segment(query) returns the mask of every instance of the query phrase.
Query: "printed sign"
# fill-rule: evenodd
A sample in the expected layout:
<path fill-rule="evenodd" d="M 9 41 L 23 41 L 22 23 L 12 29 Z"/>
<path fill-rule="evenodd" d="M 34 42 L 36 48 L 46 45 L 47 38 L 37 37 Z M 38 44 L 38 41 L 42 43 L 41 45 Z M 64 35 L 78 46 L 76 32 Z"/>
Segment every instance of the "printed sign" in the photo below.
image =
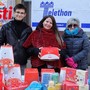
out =
<path fill-rule="evenodd" d="M 7 22 L 12 19 L 13 7 L 12 7 L 14 2 L 13 0 L 13 4 L 11 0 L 0 0 L 0 29 L 1 27 L 1 26 Z"/>
<path fill-rule="evenodd" d="M 74 17 L 79 19 L 81 23 L 80 24 L 82 28 L 86 31 L 89 31 L 90 29 L 90 18 L 89 20 L 90 16 L 90 1 L 88 0 L 75 0 L 75 2 L 71 0 L 47 0 L 49 1 L 45 0 L 32 0 L 32 4 L 31 7 L 32 5 L 31 10 L 32 8 L 31 13 L 31 25 L 33 29 L 33 31 L 36 27 L 38 23 L 44 16 L 49 15 L 53 15 L 55 17 L 57 24 L 57 25 L 59 29 L 60 30 L 64 30 L 66 26 L 66 23 L 69 18 Z"/>

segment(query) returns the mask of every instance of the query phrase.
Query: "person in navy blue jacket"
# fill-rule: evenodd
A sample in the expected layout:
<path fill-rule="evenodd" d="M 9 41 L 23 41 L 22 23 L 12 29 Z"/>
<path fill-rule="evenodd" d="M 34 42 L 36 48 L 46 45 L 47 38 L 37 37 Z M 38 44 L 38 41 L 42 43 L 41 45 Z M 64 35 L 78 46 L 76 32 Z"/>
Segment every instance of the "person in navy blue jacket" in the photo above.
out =
<path fill-rule="evenodd" d="M 64 31 L 64 33 L 63 38 L 66 44 L 66 54 L 67 58 L 65 59 L 67 64 L 69 67 L 74 68 L 85 70 L 88 68 L 88 62 L 87 58 L 90 46 L 89 38 L 88 37 L 84 31 L 80 28 L 80 21 L 76 18 L 71 18 L 67 21 L 66 28 Z"/>

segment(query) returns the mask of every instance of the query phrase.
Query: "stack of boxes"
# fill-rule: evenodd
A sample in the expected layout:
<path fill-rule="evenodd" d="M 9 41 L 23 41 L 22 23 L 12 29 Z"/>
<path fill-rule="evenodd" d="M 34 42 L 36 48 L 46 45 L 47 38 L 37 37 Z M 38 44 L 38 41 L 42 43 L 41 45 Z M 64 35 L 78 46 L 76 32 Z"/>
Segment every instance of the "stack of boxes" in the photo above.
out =
<path fill-rule="evenodd" d="M 69 68 L 65 67 L 61 68 L 60 75 L 58 74 L 60 73 L 55 73 L 54 69 L 42 69 L 41 72 L 41 79 L 39 76 L 38 70 L 35 68 L 26 68 L 25 71 L 24 76 L 25 82 L 22 82 L 21 76 L 20 65 L 16 64 L 14 64 L 13 52 L 12 51 L 12 46 L 8 46 L 10 45 L 6 46 L 2 46 L 2 51 L 0 51 L 0 64 L 2 75 L 0 72 L 0 90 L 2 90 L 3 83 L 2 85 L 1 81 L 2 82 L 5 84 L 4 88 L 5 86 L 4 90 L 25 90 L 25 88 L 29 86 L 31 83 L 31 82 L 35 81 L 39 82 L 48 87 L 49 81 L 54 81 L 55 90 L 89 90 L 89 87 L 87 82 L 88 76 L 88 71 L 81 70 L 77 69 Z M 47 47 L 49 48 L 43 48 L 42 51 L 41 57 L 42 61 L 43 59 L 48 60 L 46 59 L 52 60 L 53 58 L 55 59 L 59 59 L 59 52 L 57 48 Z M 46 52 L 45 55 L 44 55 L 43 51 Z M 52 52 L 54 49 L 55 53 Z M 9 48 L 9 52 L 8 50 Z"/>
<path fill-rule="evenodd" d="M 25 90 L 25 88 L 29 85 L 25 82 L 22 82 L 21 74 L 20 65 L 16 64 L 14 64 L 14 62 L 13 51 L 12 46 L 8 45 L 3 45 L 2 47 L 1 45 L 0 54 L 0 66 L 1 72 L 0 70 L 1 73 L 0 74 L 2 74 L 3 75 L 2 80 L 2 81 L 4 84 L 4 89 L 0 89 L 1 90 Z"/>
<path fill-rule="evenodd" d="M 62 80 L 61 83 L 62 81 L 62 86 L 63 90 L 89 90 L 89 87 L 87 82 L 88 78 L 88 71 L 81 70 L 70 68 L 62 68 L 61 71 L 63 73 L 60 73 L 60 79 Z M 63 79 L 61 78 L 63 75 L 64 78 Z"/>

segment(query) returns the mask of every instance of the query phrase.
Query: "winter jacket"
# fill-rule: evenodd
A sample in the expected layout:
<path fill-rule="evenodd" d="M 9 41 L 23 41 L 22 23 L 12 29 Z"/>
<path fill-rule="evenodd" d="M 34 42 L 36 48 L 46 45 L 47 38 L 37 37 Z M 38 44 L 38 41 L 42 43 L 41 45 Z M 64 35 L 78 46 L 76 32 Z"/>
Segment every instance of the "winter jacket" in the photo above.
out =
<path fill-rule="evenodd" d="M 17 36 L 19 36 L 17 31 L 15 29 L 15 21 L 13 20 L 7 23 L 8 24 L 3 25 L 0 31 L 0 46 L 4 44 L 5 42 L 5 44 L 9 44 L 13 46 L 14 58 L 14 62 L 20 64 L 21 65 L 25 65 L 27 62 L 27 60 L 29 56 L 27 54 L 25 49 L 22 45 L 28 36 L 32 31 L 31 27 L 30 27 L 24 22 L 22 22 L 22 30 L 21 28 L 22 31 L 20 37 Z"/>
<path fill-rule="evenodd" d="M 88 68 L 88 62 L 87 57 L 90 47 L 90 43 L 88 38 L 85 32 L 81 29 L 79 29 L 78 33 L 75 35 L 71 35 L 67 34 L 64 30 L 64 36 L 63 37 L 66 44 L 66 52 L 68 56 L 69 57 L 73 57 L 75 63 L 76 62 L 78 65 L 77 69 L 78 68 L 79 69 L 83 69 L 84 70 Z"/>
<path fill-rule="evenodd" d="M 36 30 L 33 32 L 32 33 L 27 39 L 25 43 L 22 45 L 26 48 L 32 47 L 29 49 L 33 51 L 30 52 L 32 52 L 31 63 L 33 67 L 36 67 L 44 65 L 44 64 L 54 66 L 56 68 L 60 68 L 63 66 L 62 57 L 60 60 L 54 61 L 49 61 L 51 62 L 47 61 L 43 61 L 39 59 L 41 58 L 38 58 L 38 54 L 37 56 L 39 50 L 37 50 L 41 47 L 47 47 L 51 46 L 52 47 L 56 47 L 61 49 L 56 39 L 56 38 L 55 34 L 53 30 L 47 30 L 43 28 L 39 31 L 40 30 Z"/>

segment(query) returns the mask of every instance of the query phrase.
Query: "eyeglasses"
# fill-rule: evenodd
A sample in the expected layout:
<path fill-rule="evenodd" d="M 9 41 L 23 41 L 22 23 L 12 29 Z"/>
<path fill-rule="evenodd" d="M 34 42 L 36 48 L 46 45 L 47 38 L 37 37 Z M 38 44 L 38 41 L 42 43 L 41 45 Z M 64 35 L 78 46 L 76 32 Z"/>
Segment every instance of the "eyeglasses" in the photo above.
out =
<path fill-rule="evenodd" d="M 74 28 L 79 26 L 76 24 L 71 24 L 67 26 L 69 27 L 67 28 L 71 28 L 74 27 Z"/>
<path fill-rule="evenodd" d="M 25 12 L 22 12 L 16 11 L 17 14 L 25 14 Z"/>

